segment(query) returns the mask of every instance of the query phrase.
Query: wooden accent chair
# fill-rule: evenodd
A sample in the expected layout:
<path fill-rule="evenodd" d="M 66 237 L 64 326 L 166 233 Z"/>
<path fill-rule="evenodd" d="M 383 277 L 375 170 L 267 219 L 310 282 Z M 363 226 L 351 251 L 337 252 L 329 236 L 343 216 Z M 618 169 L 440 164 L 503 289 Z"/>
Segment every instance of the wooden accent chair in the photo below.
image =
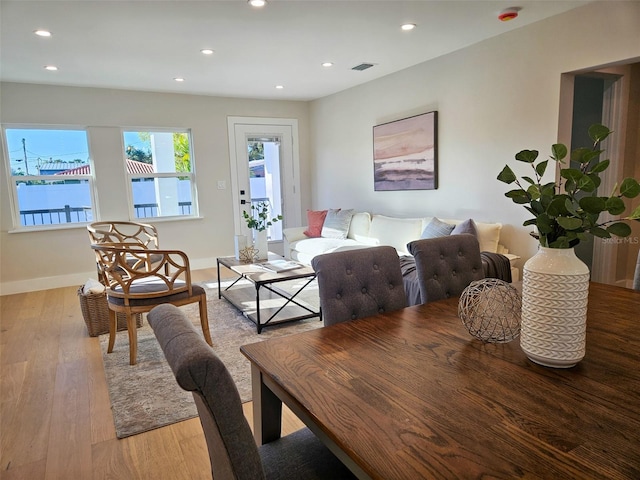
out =
<path fill-rule="evenodd" d="M 414 257 L 422 304 L 460 295 L 471 282 L 485 277 L 477 237 L 467 234 L 462 234 L 436 238 L 415 240 L 407 245 L 409 251 Z"/>
<path fill-rule="evenodd" d="M 408 306 L 404 288 L 399 258 L 395 249 L 388 245 L 368 248 L 342 251 L 318 255 L 312 259 L 312 266 L 317 274 L 321 311 L 325 326 L 346 321 L 400 309 Z"/>
<path fill-rule="evenodd" d="M 317 438 L 309 429 L 304 428 L 270 443 L 257 447 L 249 425 L 244 415 L 238 390 L 226 367 L 212 349 L 208 347 L 183 312 L 171 305 L 161 305 L 153 309 L 148 315 L 148 320 L 180 387 L 192 392 L 207 443 L 212 475 L 215 480 L 312 479 L 338 480 L 355 478 L 348 470 Z"/>
<path fill-rule="evenodd" d="M 159 248 L 159 244 L 158 233 L 156 227 L 150 224 L 126 221 L 103 221 L 90 223 L 87 228 L 91 244 L 134 242 L 138 243 L 146 248 Z"/>
<path fill-rule="evenodd" d="M 91 244 L 112 243 L 136 243 L 145 248 L 154 249 L 159 249 L 159 242 L 158 233 L 156 227 L 150 224 L 126 221 L 103 221 L 91 223 L 87 225 L 87 229 Z M 154 261 L 161 261 L 161 255 L 154 255 Z M 136 259 L 132 257 L 128 259 L 129 264 L 135 263 Z M 100 267 L 101 266 L 97 265 L 98 275 L 101 282 Z"/>
<path fill-rule="evenodd" d="M 108 304 L 110 312 L 108 354 L 113 351 L 116 334 L 116 312 L 126 313 L 130 350 L 130 364 L 135 365 L 137 357 L 137 332 L 134 315 L 138 313 L 146 313 L 159 304 L 168 303 L 178 306 L 197 302 L 199 306 L 200 320 L 204 336 L 208 344 L 213 346 L 209 330 L 206 299 L 206 293 L 203 287 L 192 284 L 189 260 L 184 252 L 177 250 L 147 249 L 136 242 L 122 243 L 107 243 L 91 244 L 95 254 L 102 281 L 106 288 Z"/>

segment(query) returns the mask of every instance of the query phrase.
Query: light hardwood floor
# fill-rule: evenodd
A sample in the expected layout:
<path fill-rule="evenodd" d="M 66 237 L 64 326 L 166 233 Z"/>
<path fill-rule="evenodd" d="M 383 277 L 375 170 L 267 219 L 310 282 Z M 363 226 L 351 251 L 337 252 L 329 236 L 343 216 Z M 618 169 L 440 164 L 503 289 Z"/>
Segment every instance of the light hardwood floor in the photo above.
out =
<path fill-rule="evenodd" d="M 149 479 L 194 480 L 211 478 L 209 461 L 204 437 L 199 420 L 195 418 L 121 440 L 116 439 L 98 337 L 89 337 L 81 314 L 76 286 L 0 297 L 0 476 L 2 480 L 70 479 L 74 480 L 95 479 Z M 283 415 L 283 435 L 303 426 L 299 420 L 286 409 Z M 193 272 L 195 281 L 211 280 L 216 277 L 215 268 Z M 245 415 L 252 426 L 252 404 L 244 404 Z"/>

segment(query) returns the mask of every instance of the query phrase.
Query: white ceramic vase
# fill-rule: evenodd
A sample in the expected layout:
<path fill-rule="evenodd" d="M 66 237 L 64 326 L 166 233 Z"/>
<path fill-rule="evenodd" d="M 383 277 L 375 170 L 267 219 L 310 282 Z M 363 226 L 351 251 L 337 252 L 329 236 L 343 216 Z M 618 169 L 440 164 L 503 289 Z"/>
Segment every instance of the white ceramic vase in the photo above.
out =
<path fill-rule="evenodd" d="M 253 229 L 253 245 L 257 252 L 257 260 L 266 260 L 268 257 L 268 246 L 267 231 L 265 230 L 260 231 Z"/>
<path fill-rule="evenodd" d="M 577 364 L 585 355 L 586 337 L 586 321 L 589 279 L 589 268 L 576 256 L 573 248 L 559 249 L 540 247 L 538 253 L 528 260 L 523 267 L 522 311 L 520 344 L 527 357 L 534 362 L 545 366 L 559 368 L 570 368 Z"/>

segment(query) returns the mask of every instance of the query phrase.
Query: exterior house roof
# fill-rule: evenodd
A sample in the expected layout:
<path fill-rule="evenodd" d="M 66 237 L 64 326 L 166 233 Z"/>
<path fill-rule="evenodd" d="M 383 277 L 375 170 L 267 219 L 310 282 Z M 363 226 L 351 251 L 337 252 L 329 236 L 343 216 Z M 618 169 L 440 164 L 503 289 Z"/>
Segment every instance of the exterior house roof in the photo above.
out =
<path fill-rule="evenodd" d="M 73 164 L 48 163 L 50 164 L 44 164 L 40 169 L 41 173 L 44 170 L 50 171 L 55 169 L 60 171 L 51 174 L 58 175 L 86 175 L 90 174 L 90 165 L 86 164 L 72 168 L 60 170 L 61 165 L 67 167 Z M 126 160 L 128 173 L 133 174 L 150 173 L 154 173 L 154 165 L 128 159 Z"/>

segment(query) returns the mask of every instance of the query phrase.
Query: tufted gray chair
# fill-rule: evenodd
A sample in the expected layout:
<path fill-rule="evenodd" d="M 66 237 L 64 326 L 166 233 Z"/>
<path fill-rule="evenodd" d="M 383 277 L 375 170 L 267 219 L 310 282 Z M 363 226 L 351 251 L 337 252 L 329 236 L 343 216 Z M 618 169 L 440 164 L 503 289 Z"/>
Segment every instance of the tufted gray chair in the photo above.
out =
<path fill-rule="evenodd" d="M 180 309 L 170 304 L 163 304 L 150 311 L 147 318 L 179 385 L 185 390 L 192 392 L 206 439 L 214 480 L 240 480 L 289 479 L 293 480 L 316 479 L 338 480 L 355 478 L 347 469 L 317 438 L 309 429 L 304 428 L 270 443 L 257 447 L 249 425 L 244 415 L 240 396 L 233 380 L 226 367 Z"/>
<path fill-rule="evenodd" d="M 345 321 L 373 315 L 383 312 L 397 310 L 407 306 L 399 258 L 395 249 L 389 246 L 375 247 L 342 251 L 318 255 L 312 259 L 312 265 L 317 275 L 321 310 L 325 326 Z"/>
<path fill-rule="evenodd" d="M 463 234 L 436 238 L 416 240 L 407 245 L 408 250 L 415 258 L 418 280 L 422 303 L 426 303 L 460 295 L 465 288 L 473 281 L 484 278 L 483 267 L 477 238 L 468 234 Z"/>

